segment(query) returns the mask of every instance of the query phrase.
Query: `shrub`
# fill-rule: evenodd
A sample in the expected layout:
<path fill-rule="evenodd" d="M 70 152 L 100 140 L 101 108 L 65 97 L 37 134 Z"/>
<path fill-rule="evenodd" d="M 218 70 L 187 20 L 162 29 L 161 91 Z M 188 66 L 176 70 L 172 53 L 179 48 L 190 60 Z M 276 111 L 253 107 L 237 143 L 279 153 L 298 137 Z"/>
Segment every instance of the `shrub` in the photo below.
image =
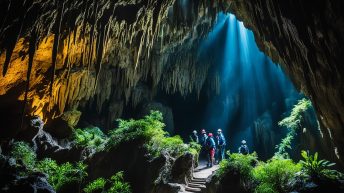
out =
<path fill-rule="evenodd" d="M 105 187 L 106 181 L 104 178 L 99 178 L 93 181 L 88 184 L 87 185 L 83 190 L 85 193 L 90 193 L 101 190 L 102 191 L 103 191 Z"/>
<path fill-rule="evenodd" d="M 246 155 L 235 153 L 229 154 L 229 159 L 224 159 L 224 160 L 220 162 L 219 168 L 216 173 L 217 176 L 221 177 L 228 172 L 232 171 L 239 172 L 242 179 L 240 180 L 251 180 L 252 178 L 252 170 L 254 166 L 254 165 L 257 161 L 257 155 L 254 151 L 254 153 Z"/>
<path fill-rule="evenodd" d="M 176 157 L 188 151 L 189 151 L 195 155 L 200 150 L 200 146 L 194 144 L 191 146 L 184 143 L 181 137 L 177 135 L 172 137 L 168 137 L 168 133 L 163 130 L 165 125 L 162 121 L 163 120 L 162 113 L 158 111 L 151 111 L 151 113 L 143 118 L 144 119 L 134 120 L 135 119 L 125 120 L 119 119 L 119 124 L 118 128 L 109 132 L 110 138 L 106 148 L 116 147 L 119 144 L 125 142 L 136 139 L 142 139 L 144 143 L 150 154 L 154 157 L 158 156 L 162 151 L 166 151 L 174 157 Z"/>
<path fill-rule="evenodd" d="M 127 120 L 118 119 L 119 123 L 118 128 L 109 132 L 110 136 L 109 144 L 108 142 L 107 147 L 109 148 L 114 147 L 121 143 L 132 140 L 137 139 L 141 139 L 148 142 L 153 139 L 162 139 L 167 133 L 162 129 L 165 125 L 161 122 L 162 120 L 162 114 L 157 111 L 151 111 L 151 114 L 146 116 L 142 119 L 136 120 L 133 119 Z"/>
<path fill-rule="evenodd" d="M 318 155 L 317 151 L 314 155 L 315 156 L 308 154 L 310 153 L 303 150 L 301 153 L 301 156 L 305 159 L 300 161 L 300 162 L 302 165 L 303 170 L 313 179 L 328 178 L 337 178 L 338 174 L 338 172 L 334 170 L 328 169 L 331 167 L 335 165 L 335 163 L 332 163 L 326 160 L 322 160 L 318 159 Z"/>
<path fill-rule="evenodd" d="M 85 147 L 96 148 L 94 149 L 100 150 L 104 148 L 104 145 L 107 139 L 106 135 L 98 128 L 96 127 L 92 127 L 94 128 L 76 129 L 74 132 L 74 140 L 78 146 Z"/>
<path fill-rule="evenodd" d="M 266 192 L 278 192 L 282 193 L 284 192 L 288 192 L 289 190 L 288 184 L 293 177 L 295 173 L 300 172 L 301 168 L 300 164 L 295 164 L 292 160 L 288 159 L 276 158 L 277 157 L 270 159 L 267 163 L 261 162 L 258 165 L 258 166 L 253 169 L 253 175 L 256 180 L 260 183 L 256 189 L 256 192 L 260 192 L 264 190 Z"/>
<path fill-rule="evenodd" d="M 131 189 L 130 185 L 126 182 L 124 181 L 123 176 L 123 172 L 119 172 L 117 173 L 111 177 L 111 186 L 109 190 L 106 192 L 111 193 L 131 193 Z"/>
<path fill-rule="evenodd" d="M 81 162 L 76 163 L 78 164 L 72 165 L 72 164 L 68 162 L 61 165 L 58 165 L 55 160 L 53 160 L 49 158 L 46 158 L 41 161 L 38 162 L 37 166 L 37 170 L 47 174 L 49 183 L 53 186 L 55 190 L 59 190 L 63 185 L 68 184 L 74 182 L 81 182 L 83 178 L 87 176 L 87 174 L 85 171 L 87 166 Z"/>
<path fill-rule="evenodd" d="M 179 135 L 175 135 L 177 136 L 169 137 L 153 137 L 153 139 L 150 144 L 149 149 L 152 155 L 157 156 L 159 155 L 162 150 L 167 151 L 171 156 L 175 157 L 180 156 L 180 155 L 188 150 L 188 145 L 185 144 Z"/>
<path fill-rule="evenodd" d="M 278 192 L 274 190 L 271 186 L 271 184 L 266 183 L 262 183 L 260 184 L 256 187 L 256 188 L 254 192 L 257 193 L 278 193 Z"/>
<path fill-rule="evenodd" d="M 23 142 L 14 142 L 10 155 L 16 159 L 18 160 L 22 160 L 23 164 L 30 170 L 31 170 L 34 168 L 36 160 L 36 155 L 32 148 L 27 143 Z"/>
<path fill-rule="evenodd" d="M 86 193 L 98 192 L 99 191 L 109 193 L 131 193 L 131 188 L 129 184 L 130 183 L 125 182 L 123 177 L 124 175 L 123 171 L 120 171 L 114 175 L 109 179 L 99 178 L 93 181 L 86 185 L 86 187 L 82 190 Z M 105 188 L 108 187 L 108 189 Z"/>

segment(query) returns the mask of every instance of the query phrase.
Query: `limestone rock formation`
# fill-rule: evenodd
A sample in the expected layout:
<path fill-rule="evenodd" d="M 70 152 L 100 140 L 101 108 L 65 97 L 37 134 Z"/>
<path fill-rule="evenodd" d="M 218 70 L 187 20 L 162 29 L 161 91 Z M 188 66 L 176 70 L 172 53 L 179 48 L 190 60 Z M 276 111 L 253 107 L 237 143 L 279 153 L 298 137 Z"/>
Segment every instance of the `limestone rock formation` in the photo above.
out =
<path fill-rule="evenodd" d="M 304 1 L 264 0 L 251 0 L 245 1 L 231 0 L 227 10 L 234 13 L 249 28 L 253 30 L 257 42 L 260 48 L 276 62 L 282 65 L 284 69 L 298 88 L 310 98 L 315 106 L 319 119 L 324 124 L 323 131 L 325 139 L 333 141 L 334 145 L 332 152 L 336 154 L 338 158 L 343 160 L 344 152 L 343 143 L 344 145 L 344 92 L 343 77 L 344 69 L 342 66 L 344 51 L 343 45 L 344 41 L 344 18 L 341 10 L 344 6 L 341 0 L 329 1 L 319 0 L 309 3 Z"/>
<path fill-rule="evenodd" d="M 4 156 L 0 154 L 0 191 L 6 193 L 26 192 L 29 193 L 55 193 L 53 188 L 47 181 L 47 176 L 42 173 L 33 173 L 23 176 L 23 173 L 28 173 L 24 167 L 17 163 L 15 159 Z"/>
<path fill-rule="evenodd" d="M 124 108 L 131 104 L 139 104 L 141 97 L 133 92 L 137 85 L 142 84 L 146 85 L 153 91 L 160 87 L 167 93 L 179 92 L 184 95 L 194 92 L 199 93 L 206 83 L 218 91 L 219 78 L 211 62 L 197 63 L 194 54 L 200 39 L 209 32 L 219 11 L 231 11 L 242 20 L 255 34 L 256 40 L 262 50 L 283 67 L 298 88 L 311 98 L 323 127 L 324 138 L 333 143 L 332 152 L 341 160 L 344 155 L 344 98 L 343 71 L 344 20 L 342 13 L 344 6 L 342 0 L 325 1 L 317 0 L 311 3 L 305 1 L 287 0 L 225 0 L 217 1 L 167 0 L 121 0 L 115 1 L 103 0 L 93 1 L 61 0 L 45 1 L 41 0 L 29 1 L 3 0 L 0 4 L 0 70 L 3 74 L 0 78 L 0 106 L 2 113 L 1 137 L 15 135 L 22 127 L 22 117 L 27 114 L 40 116 L 46 123 L 61 116 L 64 112 L 78 109 L 82 112 L 92 111 L 99 116 L 99 122 L 109 128 L 114 120 L 122 115 Z"/>

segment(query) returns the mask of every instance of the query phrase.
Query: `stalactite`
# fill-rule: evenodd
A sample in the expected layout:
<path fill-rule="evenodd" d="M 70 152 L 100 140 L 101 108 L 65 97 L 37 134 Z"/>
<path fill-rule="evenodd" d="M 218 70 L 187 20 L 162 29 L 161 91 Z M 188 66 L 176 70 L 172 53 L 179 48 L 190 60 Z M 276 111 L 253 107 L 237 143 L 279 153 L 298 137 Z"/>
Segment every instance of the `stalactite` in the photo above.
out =
<path fill-rule="evenodd" d="M 37 45 L 37 35 L 35 30 L 31 33 L 30 37 L 29 48 L 29 58 L 27 71 L 26 82 L 27 80 L 26 85 L 25 93 L 24 102 L 23 100 L 24 105 L 22 111 L 21 128 L 20 126 L 21 130 L 23 126 L 26 109 L 28 97 L 28 95 L 30 88 L 30 80 L 32 68 L 33 62 L 33 60 L 35 53 Z"/>
<path fill-rule="evenodd" d="M 179 16 L 174 18 L 178 23 L 172 25 L 168 24 L 168 12 L 174 7 L 176 14 L 181 7 L 174 6 L 175 0 L 160 1 L 143 1 L 139 4 L 134 2 L 122 1 L 117 2 L 100 0 L 89 0 L 78 3 L 68 0 L 64 0 L 57 3 L 57 8 L 51 10 L 55 3 L 48 1 L 40 5 L 44 15 L 37 14 L 37 18 L 31 24 L 37 28 L 37 40 L 38 50 L 42 45 L 53 44 L 43 48 L 47 50 L 51 49 L 52 72 L 50 82 L 39 90 L 35 90 L 39 84 L 46 84 L 44 74 L 50 74 L 45 63 L 33 70 L 42 70 L 42 73 L 35 77 L 36 80 L 28 96 L 32 103 L 32 113 L 47 114 L 46 118 L 60 115 L 66 108 L 75 107 L 81 99 L 97 105 L 97 111 L 101 111 L 103 105 L 115 97 L 117 102 L 122 100 L 122 105 L 117 105 L 119 109 L 125 104 L 138 105 L 142 99 L 141 93 L 135 91 L 139 82 L 146 82 L 151 79 L 152 89 L 160 86 L 170 93 L 180 92 L 184 96 L 192 92 L 199 93 L 205 83 L 210 64 L 200 64 L 197 59 L 189 56 L 194 54 L 199 41 L 197 38 L 210 31 L 211 22 L 204 16 L 192 16 L 192 20 L 197 19 L 197 21 L 188 21 L 186 26 Z M 116 9 L 126 9 L 127 6 L 134 6 L 137 12 L 132 12 L 133 18 L 129 20 L 116 14 Z M 37 95 L 38 92 L 50 94 L 50 100 L 44 95 Z M 19 37 L 25 39 L 26 27 Z M 198 4 L 192 4 L 192 6 L 203 6 L 202 3 Z M 48 54 L 43 54 L 38 57 L 44 57 Z M 121 110 L 113 114 L 120 114 Z M 50 34 L 53 29 L 55 34 Z"/>
<path fill-rule="evenodd" d="M 61 24 L 63 16 L 65 2 L 64 1 L 57 1 L 59 2 L 57 6 L 58 11 L 56 23 L 57 24 L 57 28 L 55 33 L 54 36 L 54 40 L 52 52 L 52 71 L 50 87 L 50 95 L 52 95 L 53 85 L 55 77 L 56 65 L 56 61 L 58 50 L 60 37 L 61 29 Z"/>

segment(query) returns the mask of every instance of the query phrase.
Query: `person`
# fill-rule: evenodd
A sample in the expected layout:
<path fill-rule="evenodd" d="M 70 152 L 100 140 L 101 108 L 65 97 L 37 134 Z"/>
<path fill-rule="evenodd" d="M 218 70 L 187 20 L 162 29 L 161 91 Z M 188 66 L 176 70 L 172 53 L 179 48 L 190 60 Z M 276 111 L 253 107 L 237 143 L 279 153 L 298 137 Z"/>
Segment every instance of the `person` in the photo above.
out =
<path fill-rule="evenodd" d="M 206 132 L 205 129 L 202 129 L 201 132 L 202 135 L 201 136 L 199 142 L 201 146 L 201 151 L 200 156 L 202 159 L 206 159 L 207 157 L 206 142 L 206 141 L 208 137 Z"/>
<path fill-rule="evenodd" d="M 205 147 L 206 143 L 206 140 L 208 137 L 206 132 L 205 129 L 202 129 L 201 131 L 202 137 L 201 135 L 200 145 L 203 147 Z"/>
<path fill-rule="evenodd" d="M 222 129 L 218 129 L 217 132 L 217 139 L 218 155 L 218 163 L 222 161 L 225 157 L 225 152 L 226 140 L 222 132 Z"/>
<path fill-rule="evenodd" d="M 216 147 L 215 142 L 213 138 L 213 134 L 209 132 L 208 137 L 206 141 L 206 148 L 208 155 L 208 160 L 207 167 L 212 167 L 214 162 L 215 148 Z"/>
<path fill-rule="evenodd" d="M 195 129 L 190 137 L 192 142 L 200 143 L 199 142 L 199 138 L 196 130 Z"/>
<path fill-rule="evenodd" d="M 241 145 L 239 148 L 239 153 L 245 155 L 249 154 L 249 149 L 247 145 L 246 144 L 246 140 L 242 140 Z"/>

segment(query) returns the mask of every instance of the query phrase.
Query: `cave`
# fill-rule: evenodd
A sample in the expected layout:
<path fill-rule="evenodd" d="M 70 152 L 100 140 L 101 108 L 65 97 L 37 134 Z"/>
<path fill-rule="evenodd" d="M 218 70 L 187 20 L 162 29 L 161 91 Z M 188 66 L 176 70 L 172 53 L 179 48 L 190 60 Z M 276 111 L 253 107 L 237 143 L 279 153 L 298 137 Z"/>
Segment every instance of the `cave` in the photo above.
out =
<path fill-rule="evenodd" d="M 343 83 L 344 39 L 344 3 L 340 0 L 308 2 L 297 0 L 65 0 L 1 0 L 0 8 L 0 192 L 123 193 L 173 193 L 192 192 L 215 193 L 253 193 L 298 192 L 303 193 L 344 192 L 344 87 Z"/>

